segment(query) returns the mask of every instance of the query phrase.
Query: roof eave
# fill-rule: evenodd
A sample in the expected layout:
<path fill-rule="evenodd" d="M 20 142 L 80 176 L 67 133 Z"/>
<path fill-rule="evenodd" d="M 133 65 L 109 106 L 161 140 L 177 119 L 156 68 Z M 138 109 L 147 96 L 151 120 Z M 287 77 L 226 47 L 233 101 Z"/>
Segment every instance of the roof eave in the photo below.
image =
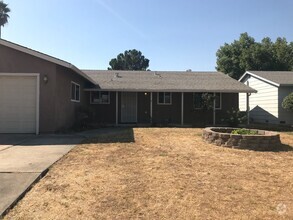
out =
<path fill-rule="evenodd" d="M 225 93 L 256 93 L 257 91 L 253 89 L 244 90 L 240 89 L 242 90 L 206 90 L 188 89 L 180 89 L 182 90 L 176 89 L 159 89 L 161 90 L 153 89 L 146 89 L 148 88 L 142 89 L 136 89 L 132 88 L 128 89 L 121 89 L 103 88 L 85 88 L 84 91 L 104 91 L 123 92 L 206 92 Z"/>
<path fill-rule="evenodd" d="M 243 79 L 244 79 L 246 75 L 249 75 L 254 76 L 254 77 L 264 81 L 278 87 L 280 87 L 280 84 L 277 83 L 262 77 L 249 71 L 246 71 L 240 78 L 238 81 L 241 82 L 242 80 Z"/>
<path fill-rule="evenodd" d="M 293 84 L 279 84 L 280 87 L 289 87 L 293 86 Z"/>
<path fill-rule="evenodd" d="M 70 63 L 67 62 L 56 58 L 46 54 L 36 51 L 31 49 L 14 43 L 1 39 L 0 40 L 0 45 L 2 45 L 13 49 L 27 54 L 31 55 L 50 62 L 70 69 L 77 73 L 77 74 L 91 82 L 91 83 L 96 84 L 96 82 L 76 67 Z"/>
<path fill-rule="evenodd" d="M 75 66 L 71 64 L 70 63 L 70 67 L 68 67 L 77 73 L 81 76 L 89 81 L 93 84 L 96 85 L 96 82 L 94 80 L 84 73 L 79 69 Z"/>

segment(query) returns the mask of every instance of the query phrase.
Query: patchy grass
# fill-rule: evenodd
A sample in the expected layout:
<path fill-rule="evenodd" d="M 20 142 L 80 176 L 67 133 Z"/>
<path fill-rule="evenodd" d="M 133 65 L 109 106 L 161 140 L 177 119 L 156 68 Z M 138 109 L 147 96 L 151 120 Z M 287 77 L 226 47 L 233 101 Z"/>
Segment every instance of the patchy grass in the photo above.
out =
<path fill-rule="evenodd" d="M 204 143 L 200 137 L 201 129 L 171 128 L 135 128 L 133 129 L 123 129 L 117 133 L 101 135 L 78 146 L 53 166 L 46 176 L 39 182 L 33 188 L 5 218 L 10 219 L 158 219 L 293 219 L 293 151 L 273 152 L 262 152 L 224 148 Z M 281 137 L 284 144 L 293 147 L 293 135 L 283 133 Z"/>

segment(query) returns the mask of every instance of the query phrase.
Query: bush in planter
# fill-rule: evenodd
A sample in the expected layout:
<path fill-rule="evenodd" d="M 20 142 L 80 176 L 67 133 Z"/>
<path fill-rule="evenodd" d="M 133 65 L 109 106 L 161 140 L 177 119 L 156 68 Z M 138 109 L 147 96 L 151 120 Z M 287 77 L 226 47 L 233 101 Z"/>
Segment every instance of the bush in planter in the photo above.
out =
<path fill-rule="evenodd" d="M 252 130 L 241 128 L 242 129 L 237 129 L 232 131 L 231 134 L 248 135 L 258 135 L 258 132 L 256 130 Z"/>
<path fill-rule="evenodd" d="M 283 108 L 289 111 L 292 111 L 293 113 L 293 92 L 291 93 L 283 99 L 282 106 Z"/>
<path fill-rule="evenodd" d="M 242 112 L 238 110 L 232 109 L 231 111 L 227 111 L 227 117 L 221 121 L 225 122 L 224 123 L 229 125 L 230 126 L 238 126 L 238 125 L 247 121 L 246 112 Z"/>

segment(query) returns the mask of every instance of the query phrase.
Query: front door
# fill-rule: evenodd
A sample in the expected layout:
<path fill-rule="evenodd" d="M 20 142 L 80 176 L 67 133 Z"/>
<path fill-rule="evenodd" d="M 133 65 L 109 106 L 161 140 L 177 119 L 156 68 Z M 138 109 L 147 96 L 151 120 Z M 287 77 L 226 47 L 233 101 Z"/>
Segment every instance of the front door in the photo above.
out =
<path fill-rule="evenodd" d="M 133 92 L 122 92 L 121 95 L 121 123 L 136 123 L 137 121 L 137 93 Z"/>

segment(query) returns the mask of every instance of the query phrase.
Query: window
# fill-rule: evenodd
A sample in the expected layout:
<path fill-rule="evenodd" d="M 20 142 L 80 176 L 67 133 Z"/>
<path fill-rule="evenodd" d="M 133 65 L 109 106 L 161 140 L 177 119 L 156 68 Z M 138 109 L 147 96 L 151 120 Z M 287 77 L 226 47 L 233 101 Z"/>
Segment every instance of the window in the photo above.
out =
<path fill-rule="evenodd" d="M 78 102 L 80 101 L 80 85 L 74 82 L 71 82 L 71 101 Z"/>
<path fill-rule="evenodd" d="M 202 107 L 203 102 L 202 98 L 202 94 L 204 93 L 194 93 L 194 97 L 193 95 L 194 101 L 194 108 L 197 109 L 201 109 Z"/>
<path fill-rule="evenodd" d="M 215 108 L 217 109 L 221 109 L 221 93 L 215 93 Z"/>
<path fill-rule="evenodd" d="M 110 104 L 110 93 L 106 91 L 95 91 L 90 93 L 90 103 L 93 104 Z"/>
<path fill-rule="evenodd" d="M 172 104 L 172 94 L 169 92 L 160 92 L 158 93 L 157 102 L 159 104 Z"/>
<path fill-rule="evenodd" d="M 193 95 L 194 101 L 193 99 L 194 103 L 194 108 L 197 109 L 202 109 L 203 107 L 204 102 L 203 97 L 204 94 L 207 94 L 213 96 L 213 93 L 194 93 L 194 97 Z M 215 109 L 221 109 L 221 93 L 215 93 Z M 213 102 L 212 100 L 211 106 L 213 109 Z"/>

